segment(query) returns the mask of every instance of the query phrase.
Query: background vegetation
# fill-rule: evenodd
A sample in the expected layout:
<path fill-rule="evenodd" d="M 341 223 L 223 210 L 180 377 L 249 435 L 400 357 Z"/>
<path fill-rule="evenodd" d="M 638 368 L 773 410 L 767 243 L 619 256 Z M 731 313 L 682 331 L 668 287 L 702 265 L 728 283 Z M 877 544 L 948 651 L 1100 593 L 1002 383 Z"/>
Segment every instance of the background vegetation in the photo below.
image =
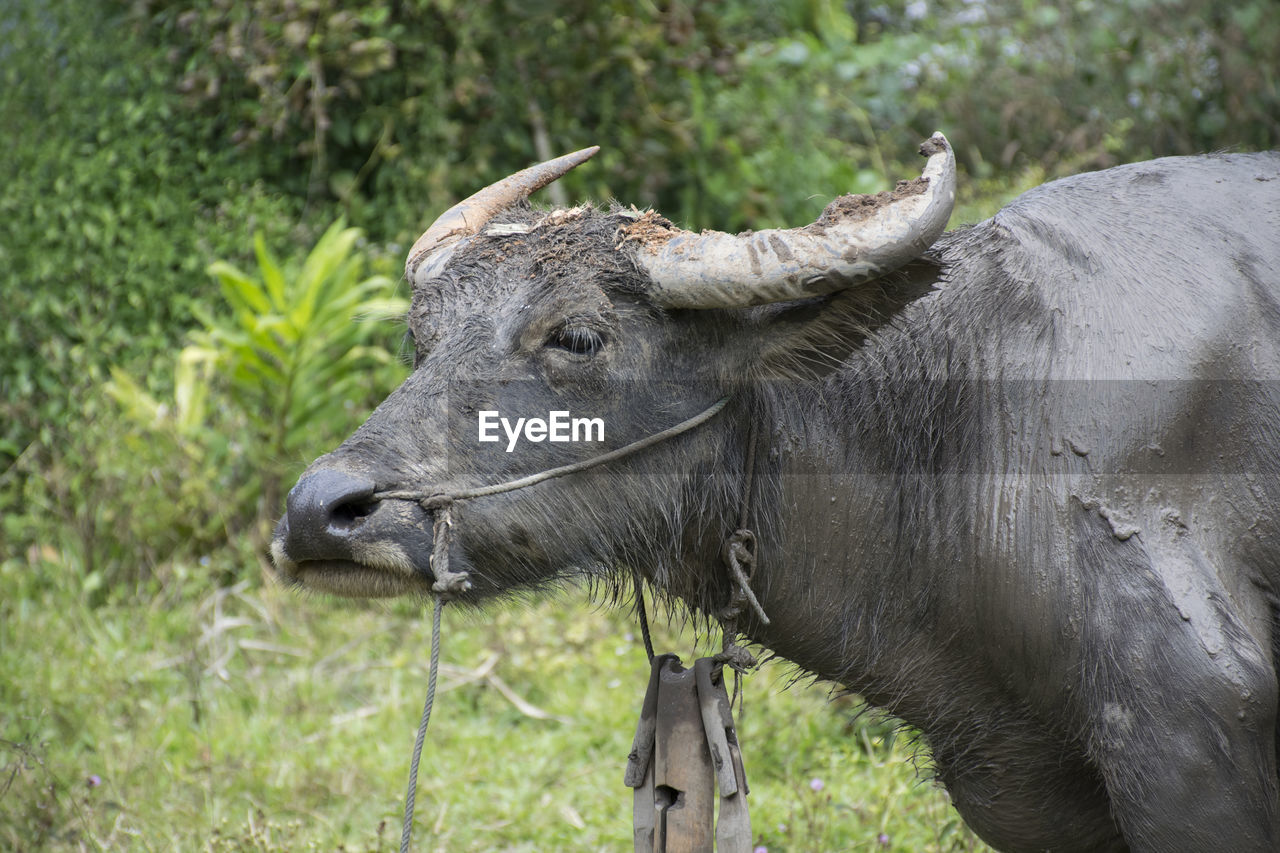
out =
<path fill-rule="evenodd" d="M 936 127 L 949 133 L 964 167 L 961 221 L 984 217 L 1016 191 L 1057 175 L 1151 156 L 1276 145 L 1280 112 L 1280 22 L 1269 0 L 1134 0 L 1124 5 L 1085 0 L 622 2 L 618 0 L 11 0 L 0 9 L 0 602 L 0 845 L 15 849 L 390 849 L 425 652 L 416 611 L 301 599 L 275 589 L 261 574 L 263 532 L 300 466 L 341 437 L 400 379 L 403 250 L 433 217 L 461 196 L 532 161 L 597 142 L 605 151 L 554 191 L 654 206 L 690 226 L 732 230 L 804 222 L 840 191 L 873 191 L 917 170 L 914 145 Z M 576 597 L 479 620 L 452 614 L 447 653 L 457 690 L 445 699 L 421 798 L 424 849 L 622 848 L 630 832 L 619 775 L 644 666 L 622 642 L 626 620 L 586 611 Z M 784 670 L 752 678 L 745 726 L 758 836 L 771 849 L 968 849 L 974 844 L 938 791 L 912 781 L 905 743 L 816 690 L 778 693 Z M 543 707 L 554 719 L 531 718 L 502 691 Z"/>

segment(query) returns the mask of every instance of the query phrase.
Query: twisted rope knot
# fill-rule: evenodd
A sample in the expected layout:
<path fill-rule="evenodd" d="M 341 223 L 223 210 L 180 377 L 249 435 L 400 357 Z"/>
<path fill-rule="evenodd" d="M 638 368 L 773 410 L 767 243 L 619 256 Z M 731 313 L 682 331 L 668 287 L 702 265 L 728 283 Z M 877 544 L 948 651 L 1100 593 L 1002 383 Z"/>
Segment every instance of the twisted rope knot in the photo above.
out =
<path fill-rule="evenodd" d="M 466 572 L 454 572 L 449 569 L 449 551 L 451 544 L 453 529 L 452 507 L 453 501 L 445 496 L 434 496 L 444 499 L 434 503 L 435 517 L 433 528 L 433 550 L 429 563 L 432 573 L 436 579 L 432 589 L 442 599 L 447 601 L 471 589 L 471 584 Z M 428 498 L 421 501 L 424 508 L 435 498 Z"/>
<path fill-rule="evenodd" d="M 762 625 L 770 625 L 770 619 L 764 611 L 750 586 L 750 581 L 756 565 L 756 536 L 751 530 L 743 528 L 734 532 L 727 541 L 722 554 L 729 569 L 734 586 L 729 602 L 716 613 L 717 618 L 726 625 L 726 634 L 730 633 L 746 605 L 750 605 Z"/>
<path fill-rule="evenodd" d="M 735 639 L 730 639 L 730 635 L 726 634 L 722 652 L 714 656 L 714 660 L 718 663 L 727 666 L 740 675 L 746 675 L 757 666 L 757 660 L 745 647 L 737 643 Z"/>
<path fill-rule="evenodd" d="M 736 562 L 740 570 L 744 565 L 746 569 L 745 573 L 749 579 L 756 562 L 755 549 L 756 541 L 755 534 L 750 529 L 737 529 L 727 540 L 722 552 L 722 556 L 731 566 Z"/>

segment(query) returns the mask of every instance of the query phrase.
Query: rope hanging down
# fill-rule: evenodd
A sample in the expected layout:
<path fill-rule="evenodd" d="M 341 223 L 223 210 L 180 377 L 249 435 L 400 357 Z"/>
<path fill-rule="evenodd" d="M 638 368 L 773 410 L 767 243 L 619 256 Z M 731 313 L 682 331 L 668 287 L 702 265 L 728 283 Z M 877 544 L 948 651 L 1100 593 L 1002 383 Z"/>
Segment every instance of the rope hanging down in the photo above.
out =
<path fill-rule="evenodd" d="M 432 644 L 427 694 L 415 741 L 412 757 L 403 820 L 400 853 L 409 853 L 416 797 L 417 779 L 421 753 L 434 702 L 438 671 L 439 660 L 441 613 L 445 602 L 443 597 L 437 597 L 435 603 L 432 632 Z"/>
<path fill-rule="evenodd" d="M 737 528 L 724 545 L 722 556 L 729 571 L 731 590 L 728 602 L 714 613 L 722 628 L 724 648 L 718 656 L 698 659 L 691 669 L 685 669 L 675 654 L 654 655 L 640 576 L 634 576 L 637 614 L 651 667 L 650 678 L 623 782 L 633 789 L 633 844 L 637 853 L 715 849 L 720 853 L 749 853 L 753 837 L 746 797 L 748 789 L 732 711 L 742 674 L 755 666 L 754 657 L 737 641 L 739 617 L 749 606 L 763 626 L 771 623 L 750 586 L 756 560 L 754 533 L 748 527 L 754 476 L 756 431 L 753 424 L 748 434 L 748 450 Z M 735 671 L 734 700 L 728 697 L 723 679 L 726 665 Z"/>
<path fill-rule="evenodd" d="M 743 607 L 749 603 L 763 624 L 770 623 L 749 585 L 755 562 L 755 535 L 746 528 L 755 459 L 755 430 L 752 426 L 739 528 L 726 545 L 725 557 L 735 589 L 727 606 L 717 614 L 725 633 L 725 650 L 714 659 L 702 659 L 683 677 L 686 711 L 674 712 L 677 702 L 657 701 L 656 686 L 661 671 L 675 677 L 681 671 L 678 660 L 668 654 L 654 658 L 641 589 L 637 578 L 637 604 L 654 676 L 645 704 L 649 712 L 655 703 L 663 721 L 642 714 L 641 729 L 651 728 L 648 745 L 637 732 L 639 751 L 667 755 L 666 740 L 674 725 L 699 732 L 694 741 L 702 747 L 688 754 L 708 754 L 706 770 L 718 777 L 722 815 L 716 830 L 717 846 L 723 851 L 746 850 L 752 836 L 745 802 L 746 784 L 732 719 L 732 704 L 725 693 L 721 667 L 725 662 L 739 673 L 755 664 L 748 652 L 736 643 L 736 620 Z M 376 500 L 396 499 L 413 500 L 434 515 L 431 563 L 436 601 L 433 616 L 431 659 L 427 694 L 412 754 L 401 841 L 400 853 L 409 853 L 421 752 L 434 703 L 439 663 L 441 613 L 446 602 L 472 587 L 466 573 L 449 570 L 449 554 L 453 533 L 452 507 L 458 501 L 504 493 L 589 469 L 635 453 L 701 425 L 723 409 L 729 400 L 725 396 L 698 414 L 674 426 L 598 456 L 498 484 L 445 493 L 395 489 L 373 495 Z M 637 788 L 637 807 L 653 792 L 654 765 L 633 751 L 628 771 L 628 784 Z M 689 832 L 701 836 L 701 828 L 668 826 L 666 808 L 654 816 L 655 800 L 648 805 L 650 817 L 658 817 L 657 823 L 648 823 L 650 840 L 656 830 L 664 844 L 670 829 L 673 839 Z M 637 811 L 636 838 L 639 845 L 644 820 Z M 663 791 L 683 788 L 662 781 Z M 668 768 L 679 776 L 676 763 Z M 689 767 L 695 776 L 706 774 Z M 681 747 L 675 754 L 689 751 Z"/>
<path fill-rule="evenodd" d="M 435 594 L 430 661 L 427 694 L 413 748 L 403 821 L 400 853 L 408 853 L 411 839 L 419 763 L 434 702 L 439 666 L 442 610 L 447 601 L 468 590 L 471 585 L 464 572 L 451 572 L 448 565 L 448 548 L 452 525 L 451 510 L 447 506 L 437 511 L 433 529 L 433 553 L 430 560 L 432 570 L 437 579 L 433 587 Z"/>

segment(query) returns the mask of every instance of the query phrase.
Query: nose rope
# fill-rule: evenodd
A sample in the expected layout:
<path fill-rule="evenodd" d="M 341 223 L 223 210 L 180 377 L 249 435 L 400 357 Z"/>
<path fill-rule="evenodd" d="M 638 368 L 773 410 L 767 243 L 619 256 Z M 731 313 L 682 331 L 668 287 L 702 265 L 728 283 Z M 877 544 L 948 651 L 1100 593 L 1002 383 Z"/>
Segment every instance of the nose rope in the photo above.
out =
<path fill-rule="evenodd" d="M 701 425 L 722 410 L 729 400 L 727 396 L 721 398 L 702 412 L 660 432 L 655 433 L 616 449 L 585 460 L 546 470 L 498 484 L 469 488 L 447 493 L 412 490 L 390 490 L 376 493 L 371 497 L 375 500 L 400 499 L 418 501 L 424 510 L 431 511 L 447 507 L 454 502 L 513 491 L 602 465 L 638 452 Z"/>

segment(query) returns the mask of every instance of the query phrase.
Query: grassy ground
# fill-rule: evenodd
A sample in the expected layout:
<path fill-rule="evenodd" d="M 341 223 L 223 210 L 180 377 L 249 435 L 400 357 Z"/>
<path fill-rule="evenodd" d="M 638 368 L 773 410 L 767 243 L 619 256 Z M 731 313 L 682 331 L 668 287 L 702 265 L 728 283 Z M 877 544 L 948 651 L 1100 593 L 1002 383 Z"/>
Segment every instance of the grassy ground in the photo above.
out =
<path fill-rule="evenodd" d="M 0 561 L 0 848 L 15 850 L 396 850 L 410 748 L 425 688 L 430 616 L 407 601 L 372 606 L 298 595 L 267 582 L 168 592 L 149 603 L 86 608 L 53 552 Z M 422 762 L 414 845 L 420 851 L 626 850 L 630 844 L 630 793 L 621 780 L 648 667 L 625 614 L 594 607 L 579 593 L 479 614 L 446 610 L 440 694 Z M 739 724 L 752 791 L 750 802 L 756 840 L 770 851 L 984 849 L 962 825 L 942 791 L 916 774 L 909 739 L 818 687 L 790 686 L 790 668 L 771 663 L 748 679 Z M 696 650 L 693 631 L 656 627 L 656 645 L 692 656 Z"/>

